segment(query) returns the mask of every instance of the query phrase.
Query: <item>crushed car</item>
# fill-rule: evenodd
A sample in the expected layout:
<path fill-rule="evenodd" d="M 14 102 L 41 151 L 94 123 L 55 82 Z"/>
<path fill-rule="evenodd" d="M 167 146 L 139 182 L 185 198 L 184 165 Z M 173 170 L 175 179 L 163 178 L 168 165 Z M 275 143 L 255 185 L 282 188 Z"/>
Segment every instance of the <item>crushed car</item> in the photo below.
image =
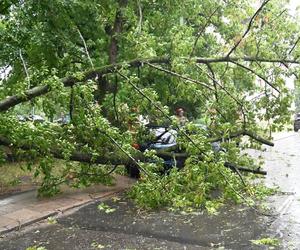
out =
<path fill-rule="evenodd" d="M 155 150 L 157 155 L 163 160 L 163 170 L 160 172 L 163 174 L 168 173 L 169 170 L 174 167 L 181 169 L 183 168 L 188 155 L 185 151 L 179 148 L 177 141 L 178 129 L 167 126 L 151 125 L 147 124 L 146 127 L 149 133 L 153 135 L 153 139 L 140 143 L 134 143 L 133 147 L 142 152 L 144 152 L 147 150 Z M 224 166 L 230 169 L 235 172 L 243 171 L 246 172 L 251 172 L 257 174 L 266 175 L 267 173 L 259 169 L 251 169 L 243 167 L 238 167 L 233 163 L 225 162 Z M 126 165 L 126 170 L 129 176 L 135 178 L 139 178 L 140 174 L 140 170 L 136 167 L 138 166 Z M 226 151 L 223 147 L 222 149 L 220 142 L 212 142 L 211 147 L 214 152 Z M 207 129 L 200 125 L 195 125 L 204 129 Z M 154 162 L 150 160 L 149 162 Z"/>

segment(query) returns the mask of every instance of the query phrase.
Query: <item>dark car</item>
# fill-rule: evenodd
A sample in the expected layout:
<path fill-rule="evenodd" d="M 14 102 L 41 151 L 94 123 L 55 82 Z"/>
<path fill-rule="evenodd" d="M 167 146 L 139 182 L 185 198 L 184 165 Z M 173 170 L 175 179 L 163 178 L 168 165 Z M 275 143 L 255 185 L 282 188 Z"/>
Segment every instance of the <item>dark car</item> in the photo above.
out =
<path fill-rule="evenodd" d="M 294 131 L 297 132 L 298 132 L 298 131 L 300 128 L 300 113 L 298 113 L 295 115 L 294 122 Z"/>

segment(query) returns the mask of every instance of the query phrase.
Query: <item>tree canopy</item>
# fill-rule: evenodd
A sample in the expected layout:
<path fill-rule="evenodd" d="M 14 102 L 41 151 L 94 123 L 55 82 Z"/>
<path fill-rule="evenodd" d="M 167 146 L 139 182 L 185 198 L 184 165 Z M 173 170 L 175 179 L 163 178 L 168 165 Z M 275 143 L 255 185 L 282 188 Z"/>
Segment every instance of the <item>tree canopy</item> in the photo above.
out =
<path fill-rule="evenodd" d="M 133 1 L 57 0 L 48 1 L 36 0 L 19 1 L 5 0 L 0 3 L 0 67 L 2 71 L 0 86 L 0 144 L 10 148 L 19 158 L 31 163 L 38 160 L 39 166 L 35 172 L 44 176 L 41 192 L 52 194 L 56 192 L 59 184 L 84 185 L 108 180 L 106 165 L 132 164 L 143 170 L 145 175 L 132 194 L 142 205 L 145 193 L 155 192 L 147 206 L 151 207 L 167 204 L 179 206 L 192 204 L 203 205 L 212 189 L 222 189 L 225 196 L 242 199 L 236 190 L 248 193 L 254 192 L 251 188 L 244 186 L 239 177 L 223 166 L 226 160 L 242 166 L 252 166 L 256 163 L 244 153 L 243 149 L 249 147 L 260 148 L 262 144 L 272 145 L 269 131 L 279 131 L 291 119 L 289 108 L 293 97 L 285 83 L 286 78 L 293 76 L 297 79 L 300 49 L 298 45 L 300 32 L 297 24 L 298 18 L 290 15 L 287 6 L 288 1 L 266 0 L 256 4 L 246 0 L 207 0 L 203 1 L 193 0 L 137 0 Z M 143 162 L 144 156 L 130 145 L 141 139 L 143 126 L 136 121 L 139 115 L 149 118 L 152 123 L 173 125 L 179 130 L 178 143 L 189 155 L 184 171 L 173 170 L 168 176 L 158 176 L 150 169 L 158 167 Z M 17 115 L 27 115 L 33 110 L 47 117 L 48 123 L 36 124 L 18 121 Z M 178 126 L 172 117 L 177 107 L 183 107 L 187 112 L 190 123 L 183 128 Z M 64 127 L 52 122 L 62 113 L 70 115 L 71 122 Z M 211 141 L 221 141 L 225 151 L 216 155 L 211 148 Z M 52 170 L 55 157 L 66 161 L 59 173 Z M 250 140 L 238 147 L 241 136 L 247 136 Z M 208 129 L 197 129 L 195 122 L 203 122 Z"/>

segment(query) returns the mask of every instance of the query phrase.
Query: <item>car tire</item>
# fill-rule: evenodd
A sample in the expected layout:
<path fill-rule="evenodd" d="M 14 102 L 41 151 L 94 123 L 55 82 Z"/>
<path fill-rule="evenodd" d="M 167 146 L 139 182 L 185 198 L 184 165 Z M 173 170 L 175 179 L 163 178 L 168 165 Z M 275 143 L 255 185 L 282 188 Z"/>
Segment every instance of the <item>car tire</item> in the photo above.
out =
<path fill-rule="evenodd" d="M 140 171 L 137 167 L 129 165 L 127 165 L 125 166 L 126 170 L 126 171 L 129 177 L 138 179 L 140 176 Z"/>
<path fill-rule="evenodd" d="M 297 132 L 298 132 L 299 129 L 298 128 L 294 128 L 294 131 Z"/>

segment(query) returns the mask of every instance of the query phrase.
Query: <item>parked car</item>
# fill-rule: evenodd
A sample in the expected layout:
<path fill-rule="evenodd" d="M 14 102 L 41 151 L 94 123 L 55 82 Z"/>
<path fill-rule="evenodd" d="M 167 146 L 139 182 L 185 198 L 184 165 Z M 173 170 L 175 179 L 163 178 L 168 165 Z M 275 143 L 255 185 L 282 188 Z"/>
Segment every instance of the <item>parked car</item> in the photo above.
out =
<path fill-rule="evenodd" d="M 62 116 L 55 120 L 53 121 L 56 123 L 63 125 L 69 124 L 71 120 L 69 115 L 62 115 Z"/>
<path fill-rule="evenodd" d="M 29 115 L 28 120 L 36 123 L 41 123 L 45 122 L 45 120 L 42 116 L 38 115 Z"/>
<path fill-rule="evenodd" d="M 298 113 L 295 115 L 294 122 L 294 131 L 297 132 L 298 132 L 298 131 L 300 128 L 300 113 Z"/>
<path fill-rule="evenodd" d="M 21 122 L 23 122 L 30 121 L 36 123 L 41 123 L 45 122 L 45 120 L 42 116 L 38 115 L 33 115 L 31 114 L 27 116 L 25 115 L 17 115 L 17 119 Z"/>
<path fill-rule="evenodd" d="M 167 126 L 156 126 L 146 125 L 148 128 L 150 133 L 154 134 L 154 139 L 140 144 L 133 144 L 134 147 L 142 152 L 146 151 L 147 149 L 151 149 L 155 150 L 158 156 L 163 159 L 163 170 L 160 172 L 163 174 L 167 173 L 171 168 L 175 167 L 179 169 L 182 169 L 187 158 L 188 158 L 188 154 L 183 150 L 178 147 L 176 140 L 178 134 L 176 129 L 173 129 Z M 238 166 L 233 163 L 225 162 L 224 166 L 239 174 L 239 171 L 255 173 L 256 174 L 266 175 L 267 173 L 264 171 L 259 169 L 254 169 L 243 167 Z M 127 164 L 126 169 L 130 177 L 138 178 L 140 174 L 139 170 L 136 166 L 128 165 Z M 226 152 L 225 148 L 222 148 L 220 142 L 214 142 L 210 144 L 212 149 L 216 153 L 221 151 Z M 194 124 L 195 126 L 201 129 L 207 130 L 206 126 Z"/>
<path fill-rule="evenodd" d="M 182 168 L 187 157 L 187 155 L 179 150 L 176 140 L 177 136 L 177 131 L 167 126 L 146 125 L 149 133 L 153 135 L 154 140 L 147 141 L 140 144 L 134 144 L 134 147 L 144 153 L 147 150 L 155 150 L 158 156 L 163 159 L 164 163 L 164 167 L 163 172 L 167 172 L 169 170 L 173 167 Z M 127 173 L 132 177 L 139 178 L 139 170 L 134 166 L 126 166 Z"/>
<path fill-rule="evenodd" d="M 154 125 L 149 125 L 145 125 L 148 130 L 148 133 L 153 135 L 153 139 L 139 144 L 135 144 L 134 147 L 144 153 L 147 150 L 155 150 L 158 156 L 163 159 L 163 168 L 162 173 L 167 173 L 171 168 L 175 167 L 181 170 L 184 166 L 185 161 L 188 157 L 188 154 L 183 150 L 179 148 L 176 140 L 178 132 L 177 129 L 172 128 L 168 126 Z M 131 177 L 139 177 L 139 170 L 134 166 L 126 166 L 126 170 Z M 222 149 L 219 142 L 212 142 L 211 145 L 213 151 L 218 152 L 225 149 Z M 198 129 L 202 129 L 207 130 L 207 128 L 200 124 L 194 124 Z"/>

